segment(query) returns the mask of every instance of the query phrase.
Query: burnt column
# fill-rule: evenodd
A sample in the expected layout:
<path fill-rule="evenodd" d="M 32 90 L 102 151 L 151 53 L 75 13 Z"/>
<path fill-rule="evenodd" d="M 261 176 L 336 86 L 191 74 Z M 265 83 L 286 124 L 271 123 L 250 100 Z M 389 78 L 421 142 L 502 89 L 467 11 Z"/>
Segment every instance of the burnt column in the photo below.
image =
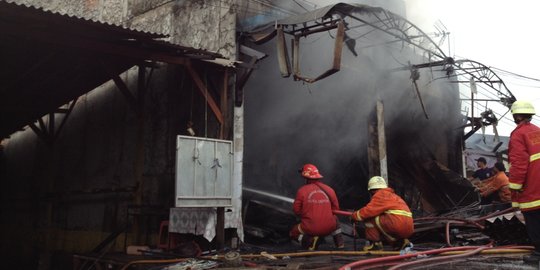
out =
<path fill-rule="evenodd" d="M 376 105 L 369 117 L 368 126 L 368 161 L 369 173 L 370 177 L 378 175 L 383 177 L 388 181 L 387 161 L 386 148 L 385 134 L 384 115 L 384 107 L 382 101 L 377 101 Z"/>

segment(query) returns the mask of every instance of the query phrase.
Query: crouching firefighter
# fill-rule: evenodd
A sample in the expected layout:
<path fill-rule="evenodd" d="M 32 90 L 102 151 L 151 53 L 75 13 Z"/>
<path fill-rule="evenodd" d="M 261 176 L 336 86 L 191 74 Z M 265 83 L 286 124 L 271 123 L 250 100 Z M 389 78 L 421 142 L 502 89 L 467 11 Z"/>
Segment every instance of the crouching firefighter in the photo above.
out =
<path fill-rule="evenodd" d="M 377 176 L 373 176 L 368 183 L 368 190 L 371 196 L 370 202 L 364 207 L 357 211 L 353 212 L 351 218 L 355 221 L 364 221 L 366 237 L 368 241 L 363 251 L 376 250 L 383 250 L 383 240 L 390 244 L 395 248 L 401 250 L 411 245 L 408 239 L 414 232 L 414 228 L 412 214 L 409 208 L 402 198 L 395 194 L 393 189 L 389 188 L 384 178 Z"/>
<path fill-rule="evenodd" d="M 331 234 L 333 237 L 335 247 L 340 249 L 344 248 L 344 242 L 340 227 L 337 218 L 332 211 L 339 210 L 339 205 L 337 197 L 333 189 L 319 180 L 323 178 L 315 165 L 307 164 L 299 171 L 305 180 L 305 185 L 299 188 L 293 206 L 294 213 L 301 218 L 301 222 L 293 227 L 290 232 L 290 236 L 292 240 L 297 241 L 305 248 L 309 250 L 316 250 L 320 242 L 320 239 Z"/>

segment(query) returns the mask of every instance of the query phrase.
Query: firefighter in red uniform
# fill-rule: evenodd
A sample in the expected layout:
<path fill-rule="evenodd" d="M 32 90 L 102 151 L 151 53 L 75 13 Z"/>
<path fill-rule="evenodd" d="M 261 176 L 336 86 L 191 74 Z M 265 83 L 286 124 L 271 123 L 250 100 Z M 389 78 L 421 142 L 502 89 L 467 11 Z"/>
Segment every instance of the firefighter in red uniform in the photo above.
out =
<path fill-rule="evenodd" d="M 516 101 L 511 105 L 511 110 L 515 122 L 518 126 L 511 132 L 508 151 L 510 166 L 509 186 L 512 192 L 512 205 L 519 208 L 524 216 L 527 230 L 530 239 L 535 248 L 534 252 L 530 255 L 524 257 L 524 261 L 536 263 L 540 262 L 540 128 L 531 123 L 532 117 L 535 113 L 534 108 L 531 103 L 524 101 Z"/>
<path fill-rule="evenodd" d="M 364 248 L 365 251 L 372 250 L 382 250 L 383 246 L 382 242 L 383 238 L 388 242 L 399 249 L 403 249 L 411 244 L 407 238 L 413 234 L 414 228 L 412 214 L 409 208 L 402 198 L 395 194 L 393 189 L 389 188 L 384 178 L 379 176 L 373 176 L 368 183 L 368 190 L 372 197 L 369 203 L 364 207 L 352 214 L 351 218 L 356 221 L 364 221 L 366 237 L 369 241 Z"/>
<path fill-rule="evenodd" d="M 332 234 L 335 246 L 340 249 L 344 248 L 344 243 L 340 227 L 336 217 L 332 211 L 339 210 L 339 205 L 337 197 L 333 189 L 327 185 L 319 181 L 323 177 L 319 172 L 316 166 L 309 164 L 305 164 L 300 172 L 307 182 L 297 192 L 293 207 L 294 213 L 301 218 L 301 223 L 296 225 L 291 229 L 290 234 L 291 239 L 297 241 L 305 248 L 312 250 L 316 250 L 320 242 L 319 238 Z"/>

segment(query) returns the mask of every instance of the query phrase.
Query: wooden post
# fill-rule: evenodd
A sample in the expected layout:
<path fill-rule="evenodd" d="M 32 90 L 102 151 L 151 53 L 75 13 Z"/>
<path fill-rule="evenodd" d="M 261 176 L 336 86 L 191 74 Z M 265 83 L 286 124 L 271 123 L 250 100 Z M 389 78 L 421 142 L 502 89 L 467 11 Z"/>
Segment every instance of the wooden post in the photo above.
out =
<path fill-rule="evenodd" d="M 221 139 L 225 139 L 228 134 L 228 129 L 229 125 L 228 118 L 228 81 L 229 73 L 228 68 L 225 68 L 224 71 L 223 85 L 222 92 L 220 100 L 220 109 L 222 113 L 223 121 L 223 123 L 221 123 L 220 130 L 219 138 Z"/>
<path fill-rule="evenodd" d="M 138 65 L 138 72 L 137 97 L 136 104 L 137 123 L 135 151 L 134 170 L 134 178 L 138 188 L 135 195 L 135 205 L 142 205 L 142 201 L 144 186 L 144 179 L 143 174 L 145 150 L 144 141 L 144 95 L 146 86 L 145 83 L 146 71 L 144 65 Z M 133 231 L 135 243 L 140 243 L 141 222 L 141 216 L 134 218 Z"/>
<path fill-rule="evenodd" d="M 383 177 L 388 181 L 387 159 L 386 150 L 385 132 L 384 115 L 384 107 L 382 101 L 377 101 L 374 111 L 370 115 L 368 123 L 368 161 L 369 175 L 370 177 L 378 175 Z"/>
<path fill-rule="evenodd" d="M 224 232 L 225 208 L 223 207 L 217 207 L 216 226 L 215 231 L 216 229 L 216 240 L 217 248 L 218 250 L 224 247 Z"/>
<path fill-rule="evenodd" d="M 219 136 L 219 139 L 224 139 L 226 135 L 228 125 L 227 116 L 227 107 L 228 77 L 229 73 L 226 67 L 224 73 L 224 78 L 222 92 L 220 100 L 220 109 L 222 113 L 222 119 Z M 217 207 L 216 224 L 215 230 L 216 234 L 216 241 L 217 249 L 220 249 L 224 247 L 225 237 L 225 230 L 224 226 L 225 220 L 225 207 Z"/>

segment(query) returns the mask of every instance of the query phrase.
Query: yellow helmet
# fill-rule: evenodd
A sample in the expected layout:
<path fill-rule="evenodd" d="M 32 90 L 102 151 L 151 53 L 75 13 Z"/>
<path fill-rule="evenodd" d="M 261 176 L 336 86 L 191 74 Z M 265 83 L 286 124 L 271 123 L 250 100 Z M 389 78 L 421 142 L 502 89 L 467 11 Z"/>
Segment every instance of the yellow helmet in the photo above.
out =
<path fill-rule="evenodd" d="M 387 188 L 388 186 L 384 178 L 380 176 L 373 176 L 368 182 L 368 190 L 377 189 Z"/>
<path fill-rule="evenodd" d="M 511 113 L 514 114 L 529 114 L 533 115 L 535 114 L 535 110 L 533 106 L 530 102 L 526 101 L 516 101 L 512 104 L 511 109 Z"/>

